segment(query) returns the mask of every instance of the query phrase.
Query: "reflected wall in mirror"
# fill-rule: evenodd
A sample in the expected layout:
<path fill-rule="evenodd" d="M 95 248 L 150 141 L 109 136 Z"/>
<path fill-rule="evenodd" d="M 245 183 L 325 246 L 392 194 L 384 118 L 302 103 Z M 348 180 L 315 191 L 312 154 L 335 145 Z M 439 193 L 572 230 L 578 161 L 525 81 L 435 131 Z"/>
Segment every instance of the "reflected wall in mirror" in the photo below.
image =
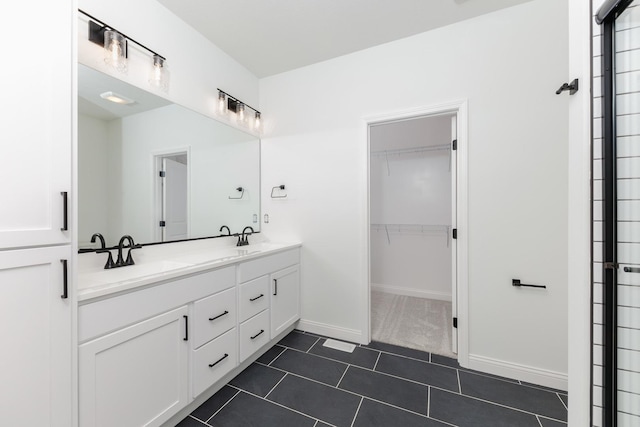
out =
<path fill-rule="evenodd" d="M 108 247 L 117 245 L 121 236 L 129 234 L 140 244 L 222 235 L 219 228 L 226 224 L 234 234 L 241 231 L 247 225 L 259 232 L 260 200 L 260 141 L 254 136 L 190 110 L 85 66 L 79 64 L 78 77 L 78 208 L 79 248 L 97 248 L 89 240 L 94 233 L 102 233 Z M 107 101 L 107 92 L 130 104 Z"/>

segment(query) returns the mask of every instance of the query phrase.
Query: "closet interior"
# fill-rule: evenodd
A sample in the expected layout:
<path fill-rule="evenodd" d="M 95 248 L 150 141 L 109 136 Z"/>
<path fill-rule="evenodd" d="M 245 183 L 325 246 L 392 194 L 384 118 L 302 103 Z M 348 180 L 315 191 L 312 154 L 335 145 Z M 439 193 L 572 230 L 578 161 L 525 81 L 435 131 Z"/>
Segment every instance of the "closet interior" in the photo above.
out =
<path fill-rule="evenodd" d="M 372 340 L 454 357 L 452 331 L 453 239 L 454 189 L 455 153 L 452 149 L 455 132 L 455 115 L 448 114 L 415 118 L 371 125 L 369 129 L 370 169 L 370 228 L 371 326 Z"/>

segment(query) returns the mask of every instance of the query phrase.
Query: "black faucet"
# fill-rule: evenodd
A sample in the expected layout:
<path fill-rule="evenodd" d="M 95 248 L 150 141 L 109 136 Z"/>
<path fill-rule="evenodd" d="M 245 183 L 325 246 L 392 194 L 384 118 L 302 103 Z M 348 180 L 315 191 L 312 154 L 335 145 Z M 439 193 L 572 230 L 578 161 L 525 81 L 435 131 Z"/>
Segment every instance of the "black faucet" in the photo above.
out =
<path fill-rule="evenodd" d="M 224 228 L 225 229 L 226 229 L 228 233 L 227 236 L 231 236 L 231 233 L 229 227 L 225 225 L 223 225 L 220 229 L 219 231 L 222 232 Z"/>
<path fill-rule="evenodd" d="M 93 234 L 90 241 L 92 242 L 90 243 L 94 243 L 96 242 L 96 238 L 98 238 L 100 241 L 101 246 L 100 249 L 105 249 L 106 246 L 104 237 L 99 233 L 94 233 L 96 234 Z"/>
<path fill-rule="evenodd" d="M 236 246 L 242 246 L 249 245 L 248 238 L 248 236 L 254 233 L 255 232 L 253 228 L 250 226 L 248 226 L 243 229 L 242 234 L 238 236 L 238 241 Z M 251 233 L 247 234 L 246 233 L 247 229 L 249 229 Z"/>
<path fill-rule="evenodd" d="M 118 250 L 118 257 L 115 266 L 116 267 L 126 266 L 135 264 L 131 253 L 133 249 L 137 249 L 141 247 L 140 245 L 136 245 L 132 237 L 128 235 L 124 235 L 119 241 Z M 129 249 L 126 260 L 123 259 L 123 249 L 125 248 L 124 244 L 125 240 L 129 242 Z"/>

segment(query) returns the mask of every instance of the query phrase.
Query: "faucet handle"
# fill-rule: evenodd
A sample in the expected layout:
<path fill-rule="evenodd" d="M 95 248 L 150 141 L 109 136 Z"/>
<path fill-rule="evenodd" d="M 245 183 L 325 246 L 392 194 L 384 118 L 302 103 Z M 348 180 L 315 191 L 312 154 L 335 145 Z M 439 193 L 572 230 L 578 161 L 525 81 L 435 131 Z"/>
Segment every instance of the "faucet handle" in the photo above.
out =
<path fill-rule="evenodd" d="M 104 269 L 110 269 L 116 267 L 115 263 L 114 263 L 111 251 L 108 249 L 105 249 L 101 250 L 97 250 L 96 253 L 108 253 L 108 258 L 106 263 L 104 267 Z"/>

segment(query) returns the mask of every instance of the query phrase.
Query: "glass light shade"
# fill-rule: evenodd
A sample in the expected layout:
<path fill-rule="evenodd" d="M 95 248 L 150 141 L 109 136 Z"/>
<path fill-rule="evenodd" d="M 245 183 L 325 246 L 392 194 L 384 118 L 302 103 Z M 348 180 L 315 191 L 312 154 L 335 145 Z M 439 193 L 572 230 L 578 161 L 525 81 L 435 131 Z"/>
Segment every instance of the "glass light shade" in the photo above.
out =
<path fill-rule="evenodd" d="M 158 55 L 154 55 L 153 60 L 153 64 L 152 69 L 150 75 L 149 82 L 151 86 L 159 89 L 167 93 L 169 86 L 169 77 L 170 75 L 164 64 L 164 59 Z"/>
<path fill-rule="evenodd" d="M 238 102 L 237 107 L 237 120 L 238 124 L 242 125 L 246 125 L 247 119 L 245 111 L 245 106 L 242 102 Z"/>
<path fill-rule="evenodd" d="M 219 90 L 218 95 L 218 103 L 217 110 L 216 110 L 218 115 L 223 117 L 227 115 L 227 101 L 225 93 Z"/>
<path fill-rule="evenodd" d="M 257 112 L 255 114 L 254 124 L 253 122 L 253 127 L 255 131 L 260 132 L 262 124 L 261 117 L 261 113 Z"/>
<path fill-rule="evenodd" d="M 106 30 L 104 34 L 104 40 L 105 56 L 104 60 L 107 65 L 122 73 L 127 73 L 127 67 L 126 38 L 115 30 Z"/>

